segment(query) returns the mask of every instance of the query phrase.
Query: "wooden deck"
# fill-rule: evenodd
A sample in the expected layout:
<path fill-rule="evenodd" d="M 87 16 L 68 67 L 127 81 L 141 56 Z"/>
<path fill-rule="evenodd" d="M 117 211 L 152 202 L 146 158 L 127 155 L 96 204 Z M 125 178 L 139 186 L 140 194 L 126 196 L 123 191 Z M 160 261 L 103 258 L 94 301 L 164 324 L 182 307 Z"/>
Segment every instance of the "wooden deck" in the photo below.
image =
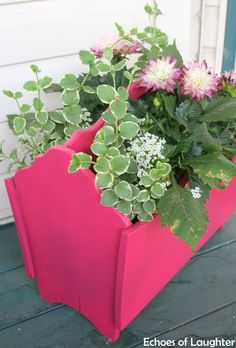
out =
<path fill-rule="evenodd" d="M 0 227 L 0 348 L 90 348 L 117 347 L 122 348 L 143 347 L 143 338 L 153 336 L 159 339 L 173 339 L 177 340 L 186 336 L 205 338 L 218 337 L 236 339 L 236 212 L 225 225 L 207 244 L 177 275 L 143 311 L 122 334 L 119 340 L 115 343 L 110 342 L 100 335 L 90 322 L 77 312 L 64 305 L 51 305 L 42 300 L 38 295 L 35 281 L 30 280 L 26 277 L 14 225 L 12 224 Z"/>

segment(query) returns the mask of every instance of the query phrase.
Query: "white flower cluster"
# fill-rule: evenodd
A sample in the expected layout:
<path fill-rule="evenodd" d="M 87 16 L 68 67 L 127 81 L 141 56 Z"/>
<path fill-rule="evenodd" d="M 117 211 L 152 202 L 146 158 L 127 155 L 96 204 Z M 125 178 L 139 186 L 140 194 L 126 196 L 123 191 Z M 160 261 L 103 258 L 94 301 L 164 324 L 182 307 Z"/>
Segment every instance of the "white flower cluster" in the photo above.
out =
<path fill-rule="evenodd" d="M 202 191 L 201 191 L 200 187 L 197 187 L 197 185 L 194 189 L 190 189 L 191 195 L 192 193 L 193 198 L 197 199 L 201 197 L 201 195 Z"/>
<path fill-rule="evenodd" d="M 138 171 L 137 176 L 140 177 L 147 174 L 148 171 L 153 168 L 154 163 L 159 159 L 165 159 L 161 152 L 166 142 L 164 138 L 160 138 L 157 136 L 147 132 L 146 132 L 137 136 L 130 142 L 130 146 L 126 150 L 133 156 L 137 163 L 138 167 Z"/>
<path fill-rule="evenodd" d="M 82 111 L 81 115 L 80 118 L 81 116 L 81 121 L 82 121 L 80 125 L 82 129 L 83 128 L 86 128 L 90 126 L 92 121 L 91 114 L 86 108 L 83 108 Z"/>

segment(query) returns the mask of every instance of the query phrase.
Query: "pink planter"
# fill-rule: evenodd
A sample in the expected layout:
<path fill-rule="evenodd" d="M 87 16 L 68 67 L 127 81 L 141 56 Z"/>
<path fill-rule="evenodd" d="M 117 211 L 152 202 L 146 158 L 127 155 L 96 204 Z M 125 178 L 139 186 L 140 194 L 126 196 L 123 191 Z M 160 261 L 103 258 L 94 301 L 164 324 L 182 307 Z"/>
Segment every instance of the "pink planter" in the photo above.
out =
<path fill-rule="evenodd" d="M 162 228 L 159 217 L 155 216 L 153 222 L 131 224 L 128 218 L 112 208 L 103 207 L 100 203 L 100 191 L 95 187 L 94 174 L 89 168 L 69 175 L 67 169 L 72 153 L 80 151 L 87 152 L 96 133 L 103 123 L 100 119 L 93 127 L 84 131 L 77 131 L 64 146 L 55 146 L 42 156 L 38 157 L 32 166 L 18 171 L 14 177 L 6 180 L 6 184 L 14 215 L 27 273 L 31 278 L 36 277 L 40 294 L 48 302 L 67 304 L 86 316 L 104 336 L 116 341 L 121 330 L 125 328 L 185 264 L 192 256 L 191 248 L 183 241 L 178 238 L 167 228 Z M 225 191 L 211 190 L 207 206 L 210 223 L 206 232 L 198 245 L 198 250 L 219 229 L 234 211 L 236 207 L 236 177 Z"/>

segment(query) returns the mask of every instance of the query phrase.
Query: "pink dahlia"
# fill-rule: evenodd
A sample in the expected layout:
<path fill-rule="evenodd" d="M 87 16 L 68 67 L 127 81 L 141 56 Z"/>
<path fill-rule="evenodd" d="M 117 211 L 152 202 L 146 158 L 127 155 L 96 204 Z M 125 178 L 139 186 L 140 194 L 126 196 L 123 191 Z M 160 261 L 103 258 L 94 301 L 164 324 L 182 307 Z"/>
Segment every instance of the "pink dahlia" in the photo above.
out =
<path fill-rule="evenodd" d="M 191 96 L 194 99 L 199 101 L 207 97 L 212 97 L 213 93 L 219 90 L 220 77 L 216 74 L 211 73 L 213 72 L 208 67 L 206 61 L 204 61 L 200 64 L 199 62 L 195 61 L 187 66 L 183 68 L 183 74 L 181 86 L 181 92 L 182 94 Z"/>
<path fill-rule="evenodd" d="M 164 90 L 168 92 L 174 92 L 174 87 L 178 81 L 181 75 L 181 69 L 176 67 L 176 60 L 170 57 L 166 57 L 162 59 L 152 60 L 148 63 L 144 69 L 141 74 L 140 86 L 146 87 L 148 90 L 153 91 L 160 90 Z"/>
<path fill-rule="evenodd" d="M 132 42 L 125 39 L 122 39 L 117 36 L 113 35 L 102 39 L 98 42 L 97 42 L 91 47 L 91 51 L 94 53 L 97 58 L 101 58 L 103 54 L 104 49 L 108 47 L 112 48 L 113 54 L 122 54 L 124 55 L 136 53 L 140 53 L 140 51 L 142 47 L 142 42 L 138 41 L 136 41 Z"/>
<path fill-rule="evenodd" d="M 226 72 L 222 75 L 221 90 L 222 91 L 226 93 L 231 96 L 235 97 L 236 95 L 236 70 L 231 70 L 229 71 L 224 71 Z"/>

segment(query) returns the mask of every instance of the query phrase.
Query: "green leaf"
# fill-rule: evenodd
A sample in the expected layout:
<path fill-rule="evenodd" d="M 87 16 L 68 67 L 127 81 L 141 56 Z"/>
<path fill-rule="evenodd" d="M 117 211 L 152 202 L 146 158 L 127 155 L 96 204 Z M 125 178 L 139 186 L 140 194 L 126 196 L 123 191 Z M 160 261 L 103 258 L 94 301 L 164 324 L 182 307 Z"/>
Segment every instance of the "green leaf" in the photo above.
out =
<path fill-rule="evenodd" d="M 156 181 L 160 179 L 161 177 L 161 175 L 157 169 L 153 168 L 152 168 L 149 173 L 150 178 L 154 181 Z"/>
<path fill-rule="evenodd" d="M 44 77 L 43 78 L 39 80 L 39 87 L 43 89 L 49 88 L 52 84 L 53 80 L 51 77 L 46 76 Z"/>
<path fill-rule="evenodd" d="M 202 155 L 192 160 L 188 163 L 193 169 L 196 174 L 201 177 L 203 181 L 209 183 L 206 179 L 208 178 L 213 179 L 218 179 L 222 181 L 227 184 L 231 180 L 233 176 L 236 176 L 236 164 L 230 161 L 220 153 L 212 153 L 210 154 Z"/>
<path fill-rule="evenodd" d="M 126 88 L 125 88 L 121 86 L 117 89 L 117 92 L 119 96 L 120 100 L 124 101 L 128 100 L 129 96 L 129 94 Z"/>
<path fill-rule="evenodd" d="M 80 169 L 85 169 L 90 167 L 92 160 L 92 156 L 81 152 L 80 153 L 74 154 L 72 156 L 72 160 L 70 161 L 69 170 L 68 168 L 69 173 L 73 173 L 79 170 Z"/>
<path fill-rule="evenodd" d="M 149 15 L 149 16 L 153 14 L 153 11 L 151 6 L 147 3 L 144 7 L 145 12 Z"/>
<path fill-rule="evenodd" d="M 44 128 L 45 131 L 50 133 L 55 129 L 56 125 L 53 121 L 49 120 L 50 121 L 47 121 L 43 128 Z"/>
<path fill-rule="evenodd" d="M 77 124 L 80 122 L 81 108 L 79 105 L 75 104 L 70 106 L 65 106 L 63 109 L 63 114 L 66 121 L 72 124 L 78 125 Z"/>
<path fill-rule="evenodd" d="M 113 127 L 106 125 L 104 126 L 103 126 L 97 134 L 96 139 L 96 140 L 101 141 L 105 143 L 105 145 L 109 145 L 112 144 L 117 141 L 117 137 L 116 135 Z"/>
<path fill-rule="evenodd" d="M 130 82 L 133 78 L 132 74 L 128 71 L 124 71 L 123 75 L 126 77 L 126 80 L 127 78 Z"/>
<path fill-rule="evenodd" d="M 37 83 L 34 81 L 26 81 L 28 82 L 24 83 L 23 88 L 28 91 L 35 92 L 33 91 L 37 91 Z"/>
<path fill-rule="evenodd" d="M 156 169 L 157 169 L 159 174 L 164 177 L 168 175 L 171 171 L 171 165 L 168 163 L 163 163 L 159 161 L 157 161 L 156 165 Z"/>
<path fill-rule="evenodd" d="M 61 95 L 61 99 L 63 104 L 66 105 L 70 105 L 79 103 L 79 95 L 77 91 L 75 90 L 64 90 Z"/>
<path fill-rule="evenodd" d="M 174 115 L 176 104 L 176 96 L 172 95 L 164 95 L 163 93 L 162 98 L 163 99 L 166 110 L 171 117 L 174 117 Z"/>
<path fill-rule="evenodd" d="M 75 75 L 71 74 L 66 74 L 62 80 L 60 81 L 60 85 L 63 89 L 70 90 L 74 90 L 79 88 L 80 86 L 79 82 L 77 81 L 77 77 Z"/>
<path fill-rule="evenodd" d="M 34 98 L 33 101 L 33 106 L 35 110 L 36 111 L 40 112 L 43 108 L 44 106 L 43 102 L 38 98 Z"/>
<path fill-rule="evenodd" d="M 141 177 L 140 180 L 141 184 L 145 187 L 151 187 L 153 183 L 153 181 L 151 177 L 147 175 L 145 175 Z"/>
<path fill-rule="evenodd" d="M 96 175 L 96 181 L 95 179 L 96 185 L 96 187 L 99 188 L 103 189 L 106 188 L 110 188 L 112 185 L 114 180 L 114 176 L 112 174 L 108 173 L 104 174 L 100 173 Z"/>
<path fill-rule="evenodd" d="M 20 108 L 20 109 L 22 113 L 26 113 L 30 111 L 31 107 L 31 106 L 27 104 L 23 104 Z"/>
<path fill-rule="evenodd" d="M 128 60 L 124 59 L 122 60 L 114 65 L 113 64 L 113 68 L 115 71 L 119 71 L 122 70 L 126 65 L 126 61 Z"/>
<path fill-rule="evenodd" d="M 112 158 L 116 156 L 120 155 L 120 153 L 119 149 L 113 146 L 109 148 L 108 147 L 107 156 L 108 156 Z"/>
<path fill-rule="evenodd" d="M 151 190 L 151 194 L 153 198 L 158 199 L 164 195 L 165 193 L 165 191 L 162 185 L 160 184 L 162 183 L 156 182 L 153 186 L 152 184 Z"/>
<path fill-rule="evenodd" d="M 104 206 L 113 206 L 118 202 L 118 198 L 112 189 L 107 189 L 102 192 L 101 199 L 101 204 Z"/>
<path fill-rule="evenodd" d="M 204 183 L 201 178 L 197 175 L 191 172 L 192 173 L 189 173 L 190 184 L 190 188 L 193 189 L 196 187 L 200 187 L 201 192 L 201 196 L 199 199 L 204 205 L 205 203 L 209 197 L 210 186 L 205 184 Z"/>
<path fill-rule="evenodd" d="M 115 187 L 114 190 L 115 194 L 120 198 L 124 200 L 128 201 L 132 200 L 132 189 L 129 183 L 128 183 L 124 181 L 120 181 Z"/>
<path fill-rule="evenodd" d="M 107 64 L 104 63 L 100 63 L 96 65 L 97 69 L 101 72 L 106 72 L 106 73 L 111 71 L 111 66 Z"/>
<path fill-rule="evenodd" d="M 113 53 L 111 48 L 108 47 L 104 49 L 103 53 L 103 57 L 109 60 L 110 62 L 113 56 Z"/>
<path fill-rule="evenodd" d="M 110 170 L 110 164 L 107 158 L 103 157 L 99 157 L 97 160 L 96 164 L 94 166 L 94 170 L 98 173 L 108 173 Z"/>
<path fill-rule="evenodd" d="M 188 131 L 192 131 L 193 130 L 195 126 L 199 121 L 199 117 L 201 113 L 201 105 L 198 103 L 192 100 L 185 100 L 184 102 L 180 104 L 178 108 L 176 108 L 176 111 L 174 116 L 176 120 L 179 124 L 184 126 Z"/>
<path fill-rule="evenodd" d="M 160 216 L 163 226 L 169 225 L 172 232 L 177 236 L 188 243 L 193 250 L 195 250 L 198 242 L 206 231 L 208 220 L 206 212 L 202 203 L 197 199 L 193 199 L 191 192 L 187 189 L 180 186 L 180 185 L 175 184 L 167 190 L 165 194 L 158 203 L 157 208 L 158 213 Z"/>
<path fill-rule="evenodd" d="M 126 101 L 117 101 L 115 100 L 111 102 L 110 107 L 110 108 L 112 112 L 115 116 L 119 120 L 123 118 L 126 113 L 127 109 L 127 106 Z"/>
<path fill-rule="evenodd" d="M 150 199 L 148 200 L 143 203 L 143 207 L 146 212 L 151 214 L 155 213 L 156 209 L 156 205 L 154 200 Z"/>
<path fill-rule="evenodd" d="M 37 73 L 41 72 L 38 66 L 34 64 L 30 65 L 30 67 L 33 73 Z"/>
<path fill-rule="evenodd" d="M 139 220 L 144 222 L 148 222 L 153 220 L 153 215 L 151 213 L 144 211 L 142 213 L 141 211 L 138 215 L 138 218 Z"/>
<path fill-rule="evenodd" d="M 35 117 L 38 122 L 43 125 L 45 125 L 47 123 L 48 119 L 48 113 L 44 111 L 38 111 L 35 113 Z"/>
<path fill-rule="evenodd" d="M 13 127 L 15 132 L 17 133 L 21 133 L 25 128 L 26 124 L 26 120 L 22 117 L 15 117 L 13 120 Z"/>
<path fill-rule="evenodd" d="M 118 31 L 119 35 L 120 36 L 121 36 L 125 35 L 125 31 L 122 26 L 118 23 L 116 21 L 115 25 Z"/>
<path fill-rule="evenodd" d="M 135 162 L 134 158 L 130 157 L 130 163 L 128 169 L 127 168 L 127 173 L 136 174 L 138 171 L 138 167 L 136 161 Z"/>
<path fill-rule="evenodd" d="M 17 159 L 17 149 L 15 148 L 10 152 L 9 157 L 14 161 L 18 160 Z"/>
<path fill-rule="evenodd" d="M 104 156 L 106 154 L 107 150 L 107 148 L 105 144 L 101 142 L 94 142 L 91 146 L 91 148 L 92 152 L 98 156 Z"/>
<path fill-rule="evenodd" d="M 197 124 L 194 128 L 194 129 L 193 133 L 189 136 L 188 140 L 198 143 L 201 143 L 203 148 L 209 150 L 217 151 L 221 151 L 222 147 L 221 145 L 216 138 L 215 138 L 210 134 L 206 125 L 206 123 L 201 123 L 203 124 Z"/>
<path fill-rule="evenodd" d="M 122 123 L 125 122 L 130 122 L 128 121 L 133 122 L 139 124 L 139 122 L 138 118 L 134 116 L 134 115 L 130 113 L 126 113 L 124 117 L 122 119 Z"/>
<path fill-rule="evenodd" d="M 83 86 L 82 88 L 85 93 L 92 94 L 96 94 L 96 90 L 93 88 L 89 86 Z"/>
<path fill-rule="evenodd" d="M 8 90 L 3 90 L 3 94 L 8 97 L 10 98 L 14 98 L 14 93 L 12 91 Z"/>
<path fill-rule="evenodd" d="M 94 62 L 95 58 L 93 54 L 89 51 L 83 50 L 82 49 L 79 53 L 80 58 L 82 63 L 86 65 L 91 63 Z"/>
<path fill-rule="evenodd" d="M 74 125 L 70 124 L 72 125 L 67 126 L 69 127 L 64 128 L 64 134 L 69 137 L 77 130 L 78 130 L 78 126 Z"/>
<path fill-rule="evenodd" d="M 183 66 L 183 60 L 181 55 L 177 48 L 175 40 L 172 45 L 170 45 L 163 49 L 162 55 L 165 57 L 169 56 L 176 59 L 178 67 L 179 66 Z"/>
<path fill-rule="evenodd" d="M 137 198 L 140 192 L 140 189 L 136 186 L 134 184 L 130 184 L 132 191 L 132 200 L 133 200 Z"/>
<path fill-rule="evenodd" d="M 130 163 L 130 158 L 126 156 L 122 155 L 118 155 L 118 156 L 113 157 L 110 163 L 111 164 L 111 168 L 113 172 L 117 175 L 120 175 L 126 172 L 129 167 Z"/>
<path fill-rule="evenodd" d="M 108 85 L 102 84 L 104 85 L 99 85 L 97 88 L 97 94 L 100 100 L 104 103 L 108 104 L 113 100 L 115 99 L 116 93 L 115 89 L 112 87 Z"/>
<path fill-rule="evenodd" d="M 14 94 L 15 98 L 15 99 L 19 99 L 23 97 L 23 94 L 19 91 L 15 92 L 15 96 Z"/>
<path fill-rule="evenodd" d="M 56 111 L 51 111 L 49 114 L 52 120 L 57 123 L 59 124 L 63 124 L 65 123 L 65 119 L 63 115 L 63 112 L 60 110 L 54 110 Z"/>
<path fill-rule="evenodd" d="M 117 120 L 113 113 L 112 113 L 110 109 L 108 109 L 102 113 L 102 117 L 105 122 L 110 125 L 115 125 Z"/>
<path fill-rule="evenodd" d="M 228 98 L 224 97 L 225 98 L 220 98 L 219 97 L 217 101 L 212 100 L 211 103 L 210 101 L 204 111 L 204 113 L 200 116 L 200 120 L 208 122 L 216 122 L 221 121 L 228 122 L 229 120 L 236 119 L 236 97 L 232 97 Z"/>
<path fill-rule="evenodd" d="M 126 215 L 130 215 L 132 211 L 132 203 L 128 201 L 122 200 L 121 200 L 115 205 L 117 206 L 115 206 L 117 210 L 118 210 L 122 213 Z"/>
<path fill-rule="evenodd" d="M 123 139 L 131 139 L 138 133 L 140 129 L 139 125 L 133 122 L 128 121 L 126 122 L 122 122 L 119 127 L 120 134 Z"/>
<path fill-rule="evenodd" d="M 140 202 L 144 202 L 150 199 L 150 195 L 148 191 L 144 189 L 145 190 L 141 190 L 138 195 L 137 200 Z"/>

